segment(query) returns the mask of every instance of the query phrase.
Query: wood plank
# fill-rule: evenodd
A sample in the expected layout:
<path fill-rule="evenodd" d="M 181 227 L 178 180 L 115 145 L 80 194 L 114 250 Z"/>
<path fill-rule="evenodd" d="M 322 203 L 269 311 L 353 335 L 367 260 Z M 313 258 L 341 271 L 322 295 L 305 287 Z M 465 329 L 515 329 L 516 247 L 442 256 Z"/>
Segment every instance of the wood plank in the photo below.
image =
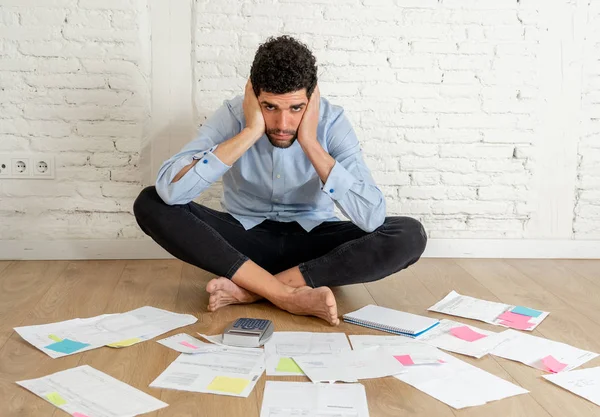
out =
<path fill-rule="evenodd" d="M 14 263 L 16 263 L 19 261 L 0 261 L 0 276 L 4 270 L 10 265 Z"/>
<path fill-rule="evenodd" d="M 562 267 L 572 271 L 585 278 L 593 284 L 600 290 L 600 260 L 554 260 L 554 262 Z"/>
<path fill-rule="evenodd" d="M 529 275 L 524 274 L 513 266 L 513 261 L 493 260 L 457 260 L 456 262 L 498 297 L 502 302 L 546 310 L 552 312 L 537 328 L 533 334 L 573 345 L 580 348 L 598 351 L 599 343 L 594 336 L 600 330 L 595 323 L 563 303 L 561 299 L 541 285 Z M 522 386 L 531 391 L 531 395 L 543 408 L 554 416 L 564 416 L 565 404 L 570 404 L 569 411 L 572 415 L 583 416 L 598 415 L 596 411 L 590 414 L 590 408 L 581 401 L 574 401 L 572 394 L 561 389 L 539 377 L 543 372 L 519 363 L 495 357 L 495 360 Z M 543 268 L 542 274 L 548 274 L 552 268 L 552 261 L 547 261 L 548 268 Z M 600 365 L 599 359 L 589 362 L 586 366 Z"/>

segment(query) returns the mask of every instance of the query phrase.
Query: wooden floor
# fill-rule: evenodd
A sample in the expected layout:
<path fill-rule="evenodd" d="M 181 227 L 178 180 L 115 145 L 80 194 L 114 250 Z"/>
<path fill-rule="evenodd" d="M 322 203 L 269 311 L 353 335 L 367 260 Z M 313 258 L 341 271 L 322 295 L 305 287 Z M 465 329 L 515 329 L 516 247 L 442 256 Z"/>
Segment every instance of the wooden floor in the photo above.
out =
<path fill-rule="evenodd" d="M 189 334 L 221 332 L 227 323 L 240 316 L 268 318 L 273 320 L 277 331 L 329 331 L 333 329 L 318 319 L 288 315 L 267 303 L 227 307 L 215 313 L 206 312 L 207 297 L 204 288 L 211 275 L 178 261 L 0 261 L 0 416 L 62 416 L 67 414 L 16 385 L 14 381 L 39 377 L 85 363 L 167 402 L 170 406 L 147 416 L 259 416 L 265 379 L 308 381 L 300 377 L 275 378 L 263 376 L 248 399 L 148 388 L 149 383 L 179 354 L 153 341 L 118 350 L 106 347 L 58 359 L 52 359 L 22 340 L 11 328 L 18 326 L 40 324 L 74 318 L 127 311 L 145 305 L 196 315 L 199 322 L 182 330 Z M 427 313 L 426 309 L 452 290 L 484 299 L 544 309 L 552 314 L 532 333 L 600 353 L 600 261 L 506 260 L 460 260 L 424 259 L 408 269 L 376 283 L 335 289 L 341 315 L 371 303 L 420 314 L 443 317 L 435 313 Z M 464 410 L 456 410 L 393 378 L 362 381 L 366 388 L 371 417 L 388 416 L 578 416 L 600 416 L 599 407 L 540 378 L 543 372 L 518 363 L 490 356 L 477 360 L 456 354 L 461 359 L 525 388 L 531 393 Z M 351 334 L 384 334 L 342 322 L 338 330 Z M 463 319 L 458 320 L 498 332 L 498 327 Z M 600 366 L 599 357 L 583 367 Z"/>

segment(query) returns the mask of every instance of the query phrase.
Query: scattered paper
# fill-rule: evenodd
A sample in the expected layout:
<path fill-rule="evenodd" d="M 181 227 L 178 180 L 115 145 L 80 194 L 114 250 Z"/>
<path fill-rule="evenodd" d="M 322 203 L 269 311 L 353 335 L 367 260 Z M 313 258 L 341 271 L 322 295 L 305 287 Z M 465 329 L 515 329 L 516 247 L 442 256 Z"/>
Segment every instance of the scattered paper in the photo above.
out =
<path fill-rule="evenodd" d="M 462 340 L 469 342 L 474 342 L 483 338 L 487 337 L 487 335 L 479 333 L 473 330 L 467 326 L 462 326 L 458 327 L 450 328 L 450 333 L 454 336 Z"/>
<path fill-rule="evenodd" d="M 182 353 L 193 354 L 215 351 L 220 350 L 213 344 L 205 343 L 195 338 L 184 333 L 181 333 L 156 341 L 165 346 Z"/>
<path fill-rule="evenodd" d="M 432 350 L 436 353 L 427 353 L 438 357 L 443 362 L 436 365 L 408 366 L 403 369 L 407 371 L 394 377 L 414 387 L 456 409 L 482 405 L 486 403 L 529 392 L 520 387 L 462 361 L 431 346 L 399 336 L 398 337 L 396 346 L 393 346 L 394 341 L 387 336 L 349 336 L 354 349 L 360 349 L 365 346 L 372 347 L 379 339 L 386 348 L 394 354 L 404 354 L 409 350 Z"/>
<path fill-rule="evenodd" d="M 125 313 L 115 314 L 106 314 L 95 317 L 83 319 L 79 318 L 61 322 L 42 325 L 19 327 L 14 329 L 21 337 L 51 357 L 56 358 L 86 351 L 107 345 L 115 347 L 123 347 L 153 338 L 171 330 L 197 322 L 197 318 L 191 315 L 174 313 L 152 307 L 146 306 Z"/>
<path fill-rule="evenodd" d="M 213 351 L 208 351 L 202 354 L 196 355 L 182 354 L 173 362 L 167 368 L 163 373 L 150 384 L 151 387 L 234 396 L 241 397 L 247 397 L 264 371 L 264 353 L 262 349 L 252 348 L 241 349 L 215 346 Z"/>
<path fill-rule="evenodd" d="M 260 417 L 369 417 L 368 407 L 365 389 L 362 384 L 313 384 L 309 382 L 290 382 L 266 381 Z"/>
<path fill-rule="evenodd" d="M 404 368 L 400 362 L 394 358 L 391 353 L 382 348 L 377 348 L 359 351 L 345 351 L 328 355 L 320 354 L 301 356 L 293 356 L 294 360 L 306 375 L 314 382 L 356 382 L 360 379 L 365 379 L 378 378 L 395 375 L 403 372 Z"/>
<path fill-rule="evenodd" d="M 354 350 L 362 350 L 378 348 L 384 348 L 391 352 L 395 358 L 401 362 L 408 361 L 407 355 L 414 365 L 439 365 L 441 360 L 441 355 L 439 350 L 422 342 L 417 339 L 408 338 L 403 336 L 381 336 L 359 335 L 349 335 Z M 404 368 L 404 372 L 410 372 L 410 368 Z M 398 357 L 402 357 L 401 361 Z"/>
<path fill-rule="evenodd" d="M 547 380 L 573 393 L 586 399 L 599 406 L 600 406 L 600 366 L 592 368 L 546 375 L 542 376 Z"/>
<path fill-rule="evenodd" d="M 555 373 L 557 373 L 563 370 L 567 367 L 567 364 L 562 363 L 557 360 L 553 357 L 553 356 L 549 355 L 542 359 L 542 362 L 548 371 Z"/>
<path fill-rule="evenodd" d="M 569 371 L 597 357 L 597 353 L 582 350 L 566 344 L 512 330 L 505 331 L 506 339 L 495 348 L 491 353 L 493 355 L 520 362 L 532 367 L 549 372 L 550 371 L 544 363 L 544 358 L 551 356 L 557 361 L 566 365 L 562 370 Z"/>
<path fill-rule="evenodd" d="M 550 314 L 547 312 L 540 312 L 537 316 L 522 315 L 526 318 L 524 322 L 517 319 L 509 320 L 500 317 L 505 313 L 512 313 L 506 317 L 519 314 L 513 310 L 524 311 L 530 310 L 530 314 L 539 311 L 531 309 L 495 302 L 488 301 L 461 295 L 454 291 L 452 291 L 445 297 L 427 310 L 462 317 L 468 318 L 506 327 L 518 328 L 521 330 L 533 330 Z M 524 325 L 527 321 L 531 324 L 528 328 Z"/>
<path fill-rule="evenodd" d="M 523 315 L 531 317 L 538 317 L 543 314 L 543 313 L 544 312 L 533 309 L 521 306 L 517 306 L 510 310 L 514 313 Z"/>
<path fill-rule="evenodd" d="M 409 355 L 394 355 L 394 358 L 400 362 L 403 366 L 411 366 L 415 364 L 411 356 Z"/>
<path fill-rule="evenodd" d="M 270 340 L 264 346 L 266 358 L 266 371 L 268 376 L 305 375 L 294 361 L 290 359 L 294 356 L 311 355 L 315 354 L 320 355 L 324 355 L 342 352 L 352 350 L 345 333 L 324 333 L 302 332 L 274 332 Z"/>
<path fill-rule="evenodd" d="M 497 333 L 491 332 L 472 326 L 468 326 L 458 322 L 444 319 L 440 321 L 439 325 L 417 338 L 417 340 L 444 350 L 478 358 L 481 358 L 490 352 L 506 338 L 503 332 Z M 469 342 L 470 335 L 479 335 L 486 336 Z M 466 328 L 470 331 L 462 330 L 458 332 L 459 336 L 453 334 L 457 328 Z"/>
<path fill-rule="evenodd" d="M 16 382 L 18 384 L 73 416 L 82 417 L 130 417 L 154 411 L 169 405 L 131 386 L 87 365 L 78 367 L 55 373 L 41 378 Z"/>

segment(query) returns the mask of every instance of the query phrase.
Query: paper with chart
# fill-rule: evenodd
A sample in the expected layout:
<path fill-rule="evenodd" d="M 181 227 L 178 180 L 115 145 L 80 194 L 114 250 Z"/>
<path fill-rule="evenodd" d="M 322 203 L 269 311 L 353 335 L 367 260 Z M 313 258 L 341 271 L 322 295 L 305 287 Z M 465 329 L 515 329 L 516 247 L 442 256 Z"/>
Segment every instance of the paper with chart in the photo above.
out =
<path fill-rule="evenodd" d="M 498 333 L 488 331 L 472 326 L 450 320 L 442 319 L 440 324 L 417 338 L 417 340 L 435 347 L 449 351 L 477 358 L 480 358 L 492 351 L 495 347 L 507 338 L 506 334 L 509 330 Z"/>
<path fill-rule="evenodd" d="M 292 358 L 305 374 L 308 377 L 314 382 L 356 382 L 360 379 L 364 379 L 379 378 L 398 374 L 404 371 L 404 366 L 387 351 L 383 348 L 375 348 L 361 351 L 344 351 L 339 353 L 329 354 L 320 354 L 300 356 L 292 356 Z"/>
<path fill-rule="evenodd" d="M 483 300 L 472 297 L 461 295 L 454 291 L 452 291 L 445 297 L 427 310 L 477 320 L 504 327 L 530 331 L 535 329 L 549 314 L 548 312 L 532 309 L 527 307 L 511 305 Z"/>
<path fill-rule="evenodd" d="M 270 340 L 264 346 L 266 358 L 266 373 L 270 376 L 291 376 L 304 375 L 303 371 L 299 367 L 292 358 L 293 356 L 312 355 L 325 355 L 352 350 L 345 333 L 324 333 L 302 332 L 274 332 Z"/>
<path fill-rule="evenodd" d="M 414 339 L 408 338 L 404 336 L 383 336 L 361 335 L 349 335 L 354 350 L 360 350 L 371 349 L 381 347 L 387 350 L 401 363 L 405 366 L 404 371 L 409 373 L 413 365 L 438 365 L 442 363 L 442 357 L 439 350 L 431 346 Z"/>
<path fill-rule="evenodd" d="M 41 325 L 18 327 L 14 329 L 21 337 L 52 358 L 56 358 L 93 349 L 107 345 L 115 347 L 126 347 L 150 339 L 177 328 L 195 323 L 198 319 L 192 315 L 174 313 L 149 306 L 145 306 L 125 313 L 109 314 L 83 319 L 79 318 L 66 321 Z"/>
<path fill-rule="evenodd" d="M 168 406 L 169 405 L 131 386 L 87 365 L 77 367 L 59 372 L 40 378 L 15 382 L 64 411 L 74 416 L 85 417 L 130 417 L 154 411 Z"/>
<path fill-rule="evenodd" d="M 468 364 L 436 348 L 414 340 L 407 339 L 401 336 L 349 336 L 354 349 L 371 348 L 377 345 L 378 340 L 394 355 L 417 355 L 420 351 L 424 355 L 439 358 L 440 363 L 405 367 L 406 372 L 395 376 L 394 377 L 410 385 L 456 409 L 482 405 L 486 403 L 521 394 L 527 393 L 528 391 L 503 379 Z"/>
<path fill-rule="evenodd" d="M 173 362 L 150 385 L 151 387 L 217 394 L 240 397 L 247 397 L 264 371 L 264 350 L 256 348 L 248 348 L 240 349 L 215 346 L 215 351 L 196 355 L 182 354 Z"/>
<path fill-rule="evenodd" d="M 308 382 L 290 382 L 266 381 L 260 417 L 369 417 L 366 393 L 363 384 L 315 384 Z"/>
<path fill-rule="evenodd" d="M 530 335 L 511 330 L 505 332 L 507 339 L 497 346 L 491 353 L 493 355 L 520 362 L 532 367 L 549 372 L 569 371 L 597 357 L 597 353 L 587 351 L 562 343 L 543 338 Z"/>
<path fill-rule="evenodd" d="M 218 350 L 213 344 L 206 343 L 184 333 L 181 333 L 156 341 L 165 346 L 182 353 L 193 354 L 210 352 Z"/>
<path fill-rule="evenodd" d="M 600 367 L 591 368 L 542 376 L 547 380 L 590 401 L 599 406 L 600 406 Z"/>

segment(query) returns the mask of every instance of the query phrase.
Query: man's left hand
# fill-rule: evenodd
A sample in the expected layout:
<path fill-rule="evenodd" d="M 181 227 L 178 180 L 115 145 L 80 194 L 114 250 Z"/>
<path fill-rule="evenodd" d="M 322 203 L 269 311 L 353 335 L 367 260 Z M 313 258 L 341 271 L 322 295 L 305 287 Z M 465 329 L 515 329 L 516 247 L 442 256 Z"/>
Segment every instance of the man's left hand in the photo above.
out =
<path fill-rule="evenodd" d="M 319 120 L 320 106 L 320 92 L 317 84 L 310 98 L 306 109 L 302 117 L 302 119 L 298 129 L 298 140 L 301 146 L 313 142 L 317 142 L 317 129 Z"/>

